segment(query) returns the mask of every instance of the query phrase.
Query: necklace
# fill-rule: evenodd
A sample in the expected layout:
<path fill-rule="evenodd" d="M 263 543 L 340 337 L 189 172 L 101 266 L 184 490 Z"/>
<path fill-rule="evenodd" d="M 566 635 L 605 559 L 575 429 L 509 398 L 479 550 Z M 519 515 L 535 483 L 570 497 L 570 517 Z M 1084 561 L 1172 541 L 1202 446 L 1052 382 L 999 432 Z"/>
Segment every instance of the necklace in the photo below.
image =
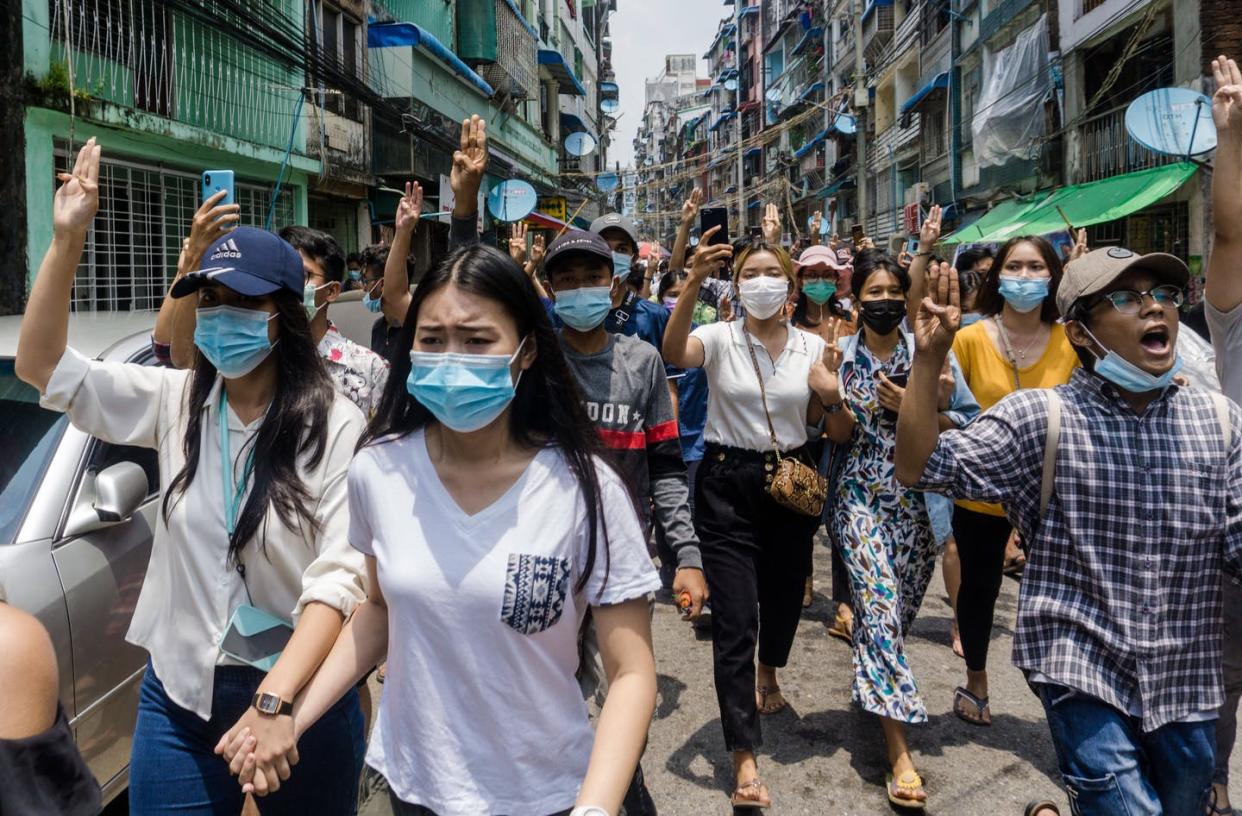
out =
<path fill-rule="evenodd" d="M 1015 350 L 1008 333 L 1003 324 L 1001 316 L 997 314 L 994 319 L 1007 356 L 1013 370 L 1015 389 L 1021 389 L 1019 373 L 1020 367 L 1025 367 L 1027 353 L 1037 344 L 1042 337 L 1042 331 L 1038 331 L 1026 344 L 1019 349 Z"/>

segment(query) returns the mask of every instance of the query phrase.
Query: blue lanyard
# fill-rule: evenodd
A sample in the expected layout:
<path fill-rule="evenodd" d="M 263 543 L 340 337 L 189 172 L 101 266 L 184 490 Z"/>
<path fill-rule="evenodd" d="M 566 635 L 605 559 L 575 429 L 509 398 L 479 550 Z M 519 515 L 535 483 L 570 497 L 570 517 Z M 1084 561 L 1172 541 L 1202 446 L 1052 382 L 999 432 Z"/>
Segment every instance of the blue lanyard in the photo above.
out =
<path fill-rule="evenodd" d="M 247 457 L 241 478 L 235 482 L 232 478 L 232 464 L 227 416 L 228 396 L 222 382 L 220 401 L 218 409 L 218 423 L 220 438 L 220 447 L 226 529 L 231 540 L 236 527 L 236 520 L 243 498 L 246 484 L 253 469 L 254 451 L 252 447 Z"/>

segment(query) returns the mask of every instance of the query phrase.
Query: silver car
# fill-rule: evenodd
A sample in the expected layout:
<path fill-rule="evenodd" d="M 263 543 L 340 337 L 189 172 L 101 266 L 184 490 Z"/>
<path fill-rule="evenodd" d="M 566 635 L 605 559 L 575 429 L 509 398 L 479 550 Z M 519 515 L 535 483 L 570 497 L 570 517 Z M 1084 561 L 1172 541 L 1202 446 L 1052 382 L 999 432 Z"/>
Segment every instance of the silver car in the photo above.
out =
<path fill-rule="evenodd" d="M 74 429 L 63 414 L 40 408 L 36 390 L 15 377 L 14 362 L 21 316 L 0 317 L 0 593 L 11 604 L 36 615 L 51 634 L 59 664 L 61 697 L 80 749 L 108 801 L 124 791 L 146 652 L 124 641 L 148 564 L 159 504 L 160 475 L 155 450 L 109 444 Z M 155 313 L 76 313 L 69 322 L 69 344 L 86 355 L 109 361 L 155 364 L 149 341 Z"/>

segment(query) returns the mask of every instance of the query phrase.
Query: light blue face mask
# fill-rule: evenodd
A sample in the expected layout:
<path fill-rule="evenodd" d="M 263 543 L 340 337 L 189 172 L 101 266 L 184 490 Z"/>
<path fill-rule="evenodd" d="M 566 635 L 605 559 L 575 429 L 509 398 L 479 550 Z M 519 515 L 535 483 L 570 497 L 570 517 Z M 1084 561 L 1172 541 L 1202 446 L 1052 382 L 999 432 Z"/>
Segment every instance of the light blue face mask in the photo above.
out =
<path fill-rule="evenodd" d="M 411 368 L 406 384 L 408 393 L 429 410 L 443 426 L 460 433 L 468 433 L 486 427 L 504 412 L 515 396 L 517 384 L 512 377 L 510 367 L 525 345 L 524 339 L 512 356 L 411 351 Z"/>
<path fill-rule="evenodd" d="M 239 378 L 251 372 L 269 355 L 273 345 L 268 336 L 268 322 L 277 316 L 264 311 L 228 306 L 197 308 L 194 343 L 223 377 L 230 379 Z"/>
<path fill-rule="evenodd" d="M 564 323 L 577 331 L 584 332 L 593 330 L 603 322 L 612 308 L 611 286 L 597 286 L 557 292 L 554 310 Z"/>
<path fill-rule="evenodd" d="M 631 271 L 632 256 L 627 254 L 612 252 L 613 262 L 613 273 L 614 277 L 621 277 L 627 275 Z"/>
<path fill-rule="evenodd" d="M 361 270 L 352 269 L 348 271 L 348 275 L 349 279 L 356 282 L 361 280 Z"/>
<path fill-rule="evenodd" d="M 313 320 L 319 310 L 327 307 L 326 303 L 321 306 L 316 306 L 316 295 L 319 290 L 331 285 L 330 283 L 317 287 L 310 283 L 304 285 L 303 296 L 303 304 L 309 320 Z"/>
<path fill-rule="evenodd" d="M 975 312 L 962 313 L 960 326 L 963 328 L 972 325 L 982 319 L 982 314 Z"/>
<path fill-rule="evenodd" d="M 1017 311 L 1023 313 L 1029 312 L 1043 304 L 1049 292 L 1050 279 L 1044 278 L 1034 278 L 1034 279 L 1000 275 L 999 292 L 1008 304 Z"/>
<path fill-rule="evenodd" d="M 814 279 L 802 283 L 802 290 L 811 302 L 821 306 L 829 301 L 835 293 L 838 285 L 833 281 L 829 281 L 821 279 Z"/>
<path fill-rule="evenodd" d="M 1107 352 L 1102 358 L 1097 355 L 1097 361 L 1094 367 L 1094 372 L 1122 390 L 1132 393 L 1142 393 L 1165 390 L 1183 367 L 1183 360 L 1178 353 L 1171 368 L 1161 375 L 1153 375 L 1132 364 L 1113 351 L 1106 349 L 1084 324 L 1083 328 L 1093 341 Z"/>
<path fill-rule="evenodd" d="M 374 287 L 373 289 L 364 293 L 361 300 L 362 304 L 366 310 L 372 313 L 380 313 L 382 306 L 382 295 L 377 297 L 372 297 L 372 292 L 381 287 Z"/>

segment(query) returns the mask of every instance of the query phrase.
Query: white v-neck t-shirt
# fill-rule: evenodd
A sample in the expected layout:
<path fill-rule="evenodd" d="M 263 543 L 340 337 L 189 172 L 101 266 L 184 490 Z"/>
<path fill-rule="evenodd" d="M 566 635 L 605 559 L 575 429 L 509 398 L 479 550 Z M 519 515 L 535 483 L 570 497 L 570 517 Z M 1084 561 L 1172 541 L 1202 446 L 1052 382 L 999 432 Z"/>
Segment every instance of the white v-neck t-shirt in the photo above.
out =
<path fill-rule="evenodd" d="M 573 589 L 586 568 L 588 518 L 577 480 L 558 448 L 543 448 L 511 488 L 490 506 L 471 516 L 462 511 L 442 484 L 427 452 L 423 431 L 363 448 L 349 470 L 350 543 L 374 558 L 389 617 L 386 681 L 367 757 L 402 801 L 422 805 L 442 816 L 543 816 L 572 807 L 586 771 L 594 736 L 577 680 L 579 627 L 588 606 L 612 604 L 646 596 L 660 587 L 627 489 L 610 466 L 596 463 L 608 536 L 606 559 L 603 535 L 583 592 Z"/>

